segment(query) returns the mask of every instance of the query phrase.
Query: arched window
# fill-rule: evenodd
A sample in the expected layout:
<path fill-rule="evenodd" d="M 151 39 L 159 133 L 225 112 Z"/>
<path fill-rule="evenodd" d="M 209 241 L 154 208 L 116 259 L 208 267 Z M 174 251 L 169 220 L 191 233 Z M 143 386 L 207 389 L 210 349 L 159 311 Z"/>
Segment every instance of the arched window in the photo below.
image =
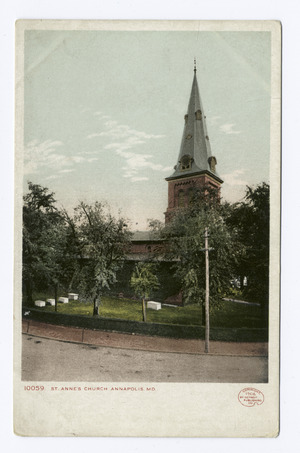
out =
<path fill-rule="evenodd" d="M 185 194 L 183 190 L 181 190 L 183 189 L 179 190 L 178 195 L 178 207 L 184 207 L 185 205 Z"/>
<path fill-rule="evenodd" d="M 188 193 L 188 204 L 192 204 L 194 202 L 195 192 L 194 188 L 189 188 Z"/>

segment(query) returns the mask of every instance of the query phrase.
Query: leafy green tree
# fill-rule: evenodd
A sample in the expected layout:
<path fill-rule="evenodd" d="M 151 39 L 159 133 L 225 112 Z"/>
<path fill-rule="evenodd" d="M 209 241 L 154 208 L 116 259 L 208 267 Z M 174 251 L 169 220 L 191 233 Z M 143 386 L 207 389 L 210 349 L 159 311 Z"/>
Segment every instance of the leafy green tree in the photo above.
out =
<path fill-rule="evenodd" d="M 29 182 L 28 184 L 29 192 L 24 196 L 23 215 L 23 284 L 26 294 L 27 304 L 32 304 L 33 300 L 33 290 L 41 289 L 45 289 L 45 286 L 50 285 L 54 287 L 57 307 L 57 288 L 59 283 L 63 277 L 63 266 L 65 247 L 65 237 L 66 232 L 64 219 L 62 214 L 55 205 L 54 193 L 49 192 L 48 188 Z"/>
<path fill-rule="evenodd" d="M 142 312 L 143 322 L 147 321 L 146 303 L 146 299 L 150 296 L 151 292 L 159 287 L 158 279 L 154 272 L 155 267 L 154 267 L 153 263 L 138 263 L 135 267 L 130 282 L 131 286 L 135 292 L 142 300 Z"/>
<path fill-rule="evenodd" d="M 217 308 L 220 298 L 230 291 L 230 281 L 237 262 L 243 252 L 243 248 L 237 239 L 236 232 L 228 227 L 225 220 L 229 210 L 229 206 L 222 206 L 219 202 L 211 203 L 209 199 L 203 200 L 201 191 L 199 200 L 196 192 L 193 202 L 186 208 L 181 208 L 167 225 L 163 233 L 168 242 L 168 257 L 174 261 L 175 274 L 182 284 L 184 303 L 197 303 L 202 305 L 202 322 L 204 323 L 205 281 L 204 233 L 207 226 L 209 233 L 210 286 L 210 299 L 213 305 Z"/>
<path fill-rule="evenodd" d="M 157 219 L 147 219 L 149 228 L 151 233 L 151 237 L 154 238 L 160 238 L 163 230 L 164 228 L 164 223 Z"/>
<path fill-rule="evenodd" d="M 77 292 L 78 288 L 77 287 L 78 282 L 76 280 L 81 268 L 84 261 L 84 246 L 80 238 L 79 232 L 75 223 L 74 219 L 70 216 L 66 210 L 63 210 L 63 214 L 66 226 L 66 238 L 65 247 L 66 251 L 64 259 L 64 270 L 66 286 L 68 288 L 68 292 Z"/>
<path fill-rule="evenodd" d="M 99 315 L 99 307 L 101 304 L 101 296 L 105 288 L 109 289 L 112 284 L 116 282 L 116 275 L 118 270 L 122 267 L 126 251 L 130 243 L 131 234 L 128 229 L 127 223 L 125 219 L 120 217 L 116 219 L 112 216 L 107 206 L 101 202 L 96 202 L 92 205 L 81 202 L 75 209 L 75 215 L 71 222 L 72 227 L 76 236 L 77 248 L 79 255 L 79 266 L 73 280 L 76 284 L 79 291 L 84 298 L 92 300 L 94 305 L 93 316 Z"/>
<path fill-rule="evenodd" d="M 243 288 L 244 293 L 261 304 L 263 316 L 267 322 L 268 312 L 269 286 L 269 242 L 270 226 L 269 185 L 264 182 L 253 188 L 247 187 L 245 198 L 241 203 L 236 204 L 227 220 L 229 226 L 238 232 L 239 240 L 244 244 L 246 252 L 239 261 L 236 271 L 237 275 L 241 276 L 241 281 L 243 280 L 243 276 L 247 276 L 247 287 Z"/>

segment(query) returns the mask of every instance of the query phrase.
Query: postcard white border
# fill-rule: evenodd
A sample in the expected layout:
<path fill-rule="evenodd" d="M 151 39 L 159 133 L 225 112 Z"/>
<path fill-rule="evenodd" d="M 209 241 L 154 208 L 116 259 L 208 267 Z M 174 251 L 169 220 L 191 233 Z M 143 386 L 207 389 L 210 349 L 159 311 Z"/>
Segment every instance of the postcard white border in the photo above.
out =
<path fill-rule="evenodd" d="M 15 211 L 15 270 L 16 274 L 15 287 L 15 383 L 15 429 L 18 434 L 36 436 L 117 436 L 234 437 L 272 437 L 278 433 L 279 406 L 279 356 L 279 264 L 280 224 L 279 220 L 280 190 L 280 101 L 280 24 L 276 22 L 229 21 L 185 22 L 151 21 L 147 22 L 125 21 L 102 22 L 90 21 L 51 21 L 19 21 L 17 28 L 18 37 L 16 91 L 16 157 L 15 164 L 16 186 Z M 21 314 L 20 309 L 20 270 L 21 210 L 22 194 L 18 184 L 22 170 L 23 116 L 22 111 L 23 76 L 19 76 L 23 69 L 22 38 L 24 29 L 34 29 L 47 30 L 51 29 L 122 30 L 158 29 L 163 30 L 169 29 L 184 30 L 188 29 L 201 30 L 271 31 L 272 35 L 272 98 L 271 159 L 270 179 L 271 183 L 271 234 L 270 320 L 270 337 L 269 384 L 255 384 L 265 395 L 265 401 L 263 405 L 255 407 L 251 412 L 238 403 L 237 398 L 238 392 L 248 385 L 242 384 L 171 384 L 163 383 L 155 384 L 157 391 L 151 394 L 136 396 L 124 393 L 101 395 L 101 400 L 93 394 L 52 394 L 46 391 L 41 396 L 23 392 L 24 383 L 20 379 Z M 38 424 L 45 413 L 47 411 L 47 424 Z M 91 420 L 105 420 L 105 422 L 94 424 Z M 144 410 L 141 418 L 141 405 Z"/>

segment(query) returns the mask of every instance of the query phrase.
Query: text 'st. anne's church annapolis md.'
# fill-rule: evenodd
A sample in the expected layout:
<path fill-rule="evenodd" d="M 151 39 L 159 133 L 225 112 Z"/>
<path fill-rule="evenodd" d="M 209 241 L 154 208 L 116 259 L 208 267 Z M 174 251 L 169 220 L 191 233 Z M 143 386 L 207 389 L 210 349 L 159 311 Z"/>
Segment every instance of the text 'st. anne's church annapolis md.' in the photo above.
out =
<path fill-rule="evenodd" d="M 215 198 L 220 199 L 221 193 L 221 185 L 223 181 L 216 170 L 217 162 L 216 156 L 212 155 L 209 137 L 206 125 L 206 118 L 200 97 L 197 77 L 196 60 L 194 63 L 194 74 L 187 112 L 184 116 L 184 129 L 178 159 L 173 174 L 166 178 L 168 185 L 168 205 L 165 214 L 165 223 L 168 223 L 176 210 L 187 206 L 191 203 L 195 191 L 203 189 L 212 192 Z M 128 261 L 142 261 L 150 259 L 153 251 L 163 247 L 162 240 L 157 238 L 149 231 L 138 231 L 134 233 L 130 253 L 127 257 Z M 182 299 L 180 289 L 172 275 L 170 263 L 164 262 L 165 272 L 162 268 L 160 274 L 165 274 L 164 283 L 164 294 L 157 294 L 157 297 L 170 303 L 182 304 Z M 180 295 L 173 293 L 177 290 Z"/>

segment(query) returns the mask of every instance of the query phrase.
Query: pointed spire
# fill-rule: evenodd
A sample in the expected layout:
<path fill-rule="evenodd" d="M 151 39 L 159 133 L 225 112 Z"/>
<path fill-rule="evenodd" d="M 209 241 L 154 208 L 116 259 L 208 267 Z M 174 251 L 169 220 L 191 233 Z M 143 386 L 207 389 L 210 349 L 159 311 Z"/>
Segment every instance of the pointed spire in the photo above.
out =
<path fill-rule="evenodd" d="M 170 178 L 183 177 L 192 174 L 207 172 L 222 182 L 217 173 L 215 167 L 216 163 L 216 159 L 212 156 L 206 124 L 204 112 L 199 92 L 196 71 L 196 58 L 194 58 L 194 76 L 188 106 L 188 111 L 184 118 L 185 122 L 180 150 L 177 163 L 174 168 L 176 170 Z"/>

